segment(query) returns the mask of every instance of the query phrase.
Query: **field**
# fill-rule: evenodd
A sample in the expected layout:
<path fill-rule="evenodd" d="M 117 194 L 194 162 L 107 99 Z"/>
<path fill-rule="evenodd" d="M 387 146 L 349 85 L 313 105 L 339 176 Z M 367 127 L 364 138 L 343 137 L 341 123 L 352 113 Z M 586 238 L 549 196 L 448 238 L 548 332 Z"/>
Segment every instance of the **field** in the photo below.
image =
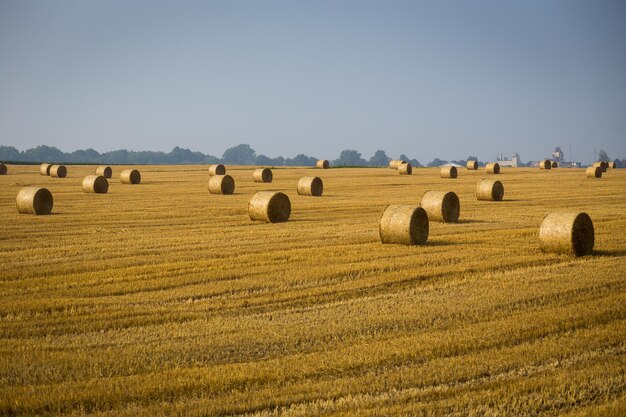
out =
<path fill-rule="evenodd" d="M 254 184 L 249 167 L 228 168 L 237 185 L 233 196 L 210 195 L 207 190 L 207 166 L 144 166 L 141 185 L 120 185 L 116 166 L 107 195 L 84 194 L 79 184 L 95 167 L 68 165 L 68 179 L 40 177 L 37 166 L 9 166 L 9 175 L 0 176 L 0 415 L 214 416 L 419 415 L 626 415 L 626 170 L 609 170 L 601 180 L 586 179 L 583 170 L 502 169 L 505 202 L 478 202 L 474 195 L 476 182 L 487 174 L 460 170 L 458 180 L 441 179 L 436 169 L 416 169 L 410 177 L 389 169 L 275 169 L 272 184 Z M 428 244 L 421 246 L 381 245 L 378 235 L 378 219 L 387 204 L 417 204 L 423 191 L 454 190 L 461 200 L 461 221 L 457 224 L 431 223 Z M 577 258 L 539 252 L 538 232 L 543 216 L 552 211 L 586 211 L 593 219 L 597 238 L 593 256 Z M 247 216 L 247 201 L 256 190 L 282 190 L 293 202 L 290 222 L 278 224 L 254 223 Z M 48 186 L 55 200 L 52 216 L 19 215 L 14 200 L 22 185 Z M 313 174 L 324 178 L 324 195 L 320 198 L 296 195 L 297 178 Z"/>

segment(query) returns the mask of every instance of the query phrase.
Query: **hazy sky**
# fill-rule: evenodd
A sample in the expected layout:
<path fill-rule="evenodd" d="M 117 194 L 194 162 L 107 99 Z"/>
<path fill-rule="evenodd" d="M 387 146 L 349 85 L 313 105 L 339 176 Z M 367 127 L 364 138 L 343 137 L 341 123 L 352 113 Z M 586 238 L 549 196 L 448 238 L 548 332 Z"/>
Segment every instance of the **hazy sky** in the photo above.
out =
<path fill-rule="evenodd" d="M 101 152 L 121 148 L 137 150 L 166 150 L 179 146 L 220 156 L 226 148 L 244 142 L 267 156 L 293 156 L 298 153 L 334 159 L 342 149 L 358 149 L 367 159 L 379 148 L 396 157 L 402 152 L 425 163 L 436 157 L 458 160 L 474 154 L 484 161 L 518 152 L 524 162 L 548 156 L 558 144 L 567 154 L 571 143 L 575 159 L 590 162 L 595 148 L 604 148 L 612 158 L 626 158 L 626 0 L 460 1 L 184 1 L 88 0 L 62 1 L 0 0 L 0 144 L 24 149 L 45 143 L 67 151 L 91 147 Z"/>

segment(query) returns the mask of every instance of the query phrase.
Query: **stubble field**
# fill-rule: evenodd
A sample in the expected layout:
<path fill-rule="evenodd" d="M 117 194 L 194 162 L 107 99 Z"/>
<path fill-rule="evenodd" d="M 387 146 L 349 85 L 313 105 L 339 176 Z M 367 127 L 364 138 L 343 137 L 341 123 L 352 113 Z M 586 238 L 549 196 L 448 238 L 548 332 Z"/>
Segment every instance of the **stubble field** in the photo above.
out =
<path fill-rule="evenodd" d="M 80 183 L 95 167 L 68 165 L 68 179 L 40 177 L 37 166 L 9 166 L 9 175 L 0 176 L 0 415 L 98 415 L 121 416 L 184 415 L 307 416 L 324 415 L 625 415 L 626 403 L 626 170 L 609 170 L 601 180 L 586 179 L 583 170 L 503 169 L 504 202 L 481 202 L 474 197 L 476 182 L 487 174 L 460 170 L 458 180 L 440 179 L 437 169 L 417 169 L 410 177 L 389 169 L 275 169 L 272 184 L 254 184 L 249 167 L 226 167 L 236 182 L 235 196 L 209 195 L 207 166 L 141 166 L 142 184 L 132 186 L 119 184 L 120 167 L 115 167 L 107 195 L 84 194 Z M 456 224 L 431 223 L 428 244 L 420 246 L 381 245 L 378 235 L 378 219 L 387 204 L 416 204 L 427 189 L 456 191 L 461 201 L 461 221 Z M 576 259 L 539 251 L 538 232 L 543 216 L 552 211 L 585 211 L 593 218 L 596 235 L 595 255 Z M 255 223 L 247 217 L 247 202 L 257 190 L 281 190 L 292 199 L 291 221 L 278 224 Z M 53 215 L 47 216 L 18 215 L 15 205 L 16 192 L 24 185 L 45 185 L 54 195 Z M 296 195 L 297 178 L 316 174 L 324 180 L 324 194 L 321 198 Z"/>

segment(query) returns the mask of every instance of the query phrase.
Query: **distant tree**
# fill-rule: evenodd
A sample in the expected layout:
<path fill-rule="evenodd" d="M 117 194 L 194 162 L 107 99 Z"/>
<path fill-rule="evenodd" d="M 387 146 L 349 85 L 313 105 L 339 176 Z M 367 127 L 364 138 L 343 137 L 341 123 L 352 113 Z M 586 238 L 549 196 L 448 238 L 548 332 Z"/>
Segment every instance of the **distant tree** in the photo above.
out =
<path fill-rule="evenodd" d="M 67 155 L 65 161 L 71 162 L 84 163 L 98 163 L 101 157 L 100 153 L 91 148 L 84 150 L 78 150 L 74 151 Z"/>
<path fill-rule="evenodd" d="M 422 165 L 418 160 L 414 158 L 410 158 L 404 154 L 401 154 L 399 158 L 400 159 L 409 162 L 414 167 L 421 167 Z"/>
<path fill-rule="evenodd" d="M 254 165 L 261 166 L 270 166 L 274 165 L 273 163 L 273 159 L 266 156 L 267 155 L 260 154 L 255 157 L 254 161 Z"/>
<path fill-rule="evenodd" d="M 435 158 L 435 159 L 426 165 L 429 167 L 438 167 L 444 164 L 448 163 L 448 161 L 442 160 L 438 158 Z"/>
<path fill-rule="evenodd" d="M 225 163 L 240 165 L 250 165 L 254 164 L 256 153 L 254 149 L 247 144 L 241 144 L 234 147 L 227 149 L 224 153 L 222 158 Z"/>
<path fill-rule="evenodd" d="M 179 147 L 174 147 L 171 152 L 166 155 L 168 163 L 175 164 L 207 164 L 207 156 L 199 152 L 194 152 L 188 149 L 184 149 Z"/>
<path fill-rule="evenodd" d="M 289 158 L 285 160 L 285 165 L 290 166 L 313 166 L 317 163 L 317 158 L 307 156 L 307 155 L 302 154 L 298 154 L 297 156 L 293 158 Z"/>
<path fill-rule="evenodd" d="M 332 163 L 336 166 L 365 166 L 367 162 L 361 157 L 361 153 L 355 150 L 343 150 L 340 154 L 339 158 Z"/>
<path fill-rule="evenodd" d="M 22 160 L 33 162 L 67 162 L 67 155 L 55 147 L 52 147 L 44 145 L 40 145 L 35 148 L 28 149 L 23 153 L 24 159 Z"/>
<path fill-rule="evenodd" d="M 23 156 L 15 147 L 7 146 L 0 146 L 0 161 L 22 161 Z"/>
<path fill-rule="evenodd" d="M 611 160 L 607 154 L 603 149 L 601 149 L 598 151 L 597 160 L 600 161 L 609 161 Z"/>
<path fill-rule="evenodd" d="M 624 158 L 620 160 L 616 160 L 617 163 L 618 161 L 618 168 L 621 168 L 626 167 L 626 158 Z"/>
<path fill-rule="evenodd" d="M 386 166 L 388 165 L 391 158 L 389 158 L 383 150 L 377 150 L 374 155 L 370 158 L 369 163 L 370 166 Z"/>

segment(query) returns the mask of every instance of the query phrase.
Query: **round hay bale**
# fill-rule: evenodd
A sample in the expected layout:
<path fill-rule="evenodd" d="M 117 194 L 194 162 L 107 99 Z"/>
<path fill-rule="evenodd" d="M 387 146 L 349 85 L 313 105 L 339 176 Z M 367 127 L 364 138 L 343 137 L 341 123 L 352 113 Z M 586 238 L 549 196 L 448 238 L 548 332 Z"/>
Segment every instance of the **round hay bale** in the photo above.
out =
<path fill-rule="evenodd" d="M 551 161 L 547 160 L 542 160 L 539 164 L 539 168 L 542 170 L 550 170 L 552 166 Z"/>
<path fill-rule="evenodd" d="M 379 233 L 382 244 L 389 244 L 420 245 L 426 243 L 429 232 L 429 223 L 428 216 L 425 210 L 421 207 L 406 205 L 390 205 L 385 208 L 379 220 Z"/>
<path fill-rule="evenodd" d="M 50 176 L 56 178 L 65 178 L 67 175 L 67 170 L 65 166 L 63 165 L 52 165 L 50 169 Z"/>
<path fill-rule="evenodd" d="M 43 163 L 40 165 L 40 174 L 44 176 L 49 176 L 50 174 L 50 170 L 53 164 Z"/>
<path fill-rule="evenodd" d="M 261 183 L 271 183 L 273 179 L 273 175 L 271 169 L 267 168 L 261 168 L 263 169 L 258 169 L 253 172 L 253 178 L 254 182 Z"/>
<path fill-rule="evenodd" d="M 585 213 L 568 213 L 559 212 L 546 215 L 540 227 L 539 235 L 541 250 L 547 252 L 566 254 L 576 256 L 583 256 L 591 253 L 594 245 L 594 227 L 591 218 Z"/>
<path fill-rule="evenodd" d="M 105 177 L 105 179 L 109 179 L 112 178 L 112 171 L 111 167 L 107 166 L 98 166 L 95 172 L 96 175 Z"/>
<path fill-rule="evenodd" d="M 261 191 L 253 195 L 248 205 L 248 211 L 251 220 L 265 221 L 270 223 L 285 222 L 289 219 L 291 208 L 289 197 L 281 192 L 267 191 Z"/>
<path fill-rule="evenodd" d="M 600 166 L 595 166 L 595 163 L 594 165 L 587 168 L 586 171 L 586 177 L 589 178 L 601 178 L 602 176 L 602 170 Z"/>
<path fill-rule="evenodd" d="M 16 199 L 16 204 L 18 212 L 25 214 L 46 215 L 51 213 L 53 206 L 53 199 L 52 195 L 48 189 L 32 186 L 22 188 L 19 192 Z"/>
<path fill-rule="evenodd" d="M 132 170 L 126 170 L 122 171 L 120 175 L 120 179 L 121 183 L 126 184 L 139 184 L 141 181 L 141 175 L 139 171 L 135 169 L 130 169 Z"/>
<path fill-rule="evenodd" d="M 324 169 L 328 169 L 329 167 L 329 161 L 327 160 L 318 160 L 316 166 L 317 168 Z"/>
<path fill-rule="evenodd" d="M 494 174 L 499 174 L 500 172 L 500 167 L 499 163 L 495 162 L 497 163 L 488 163 L 485 168 L 487 173 Z"/>
<path fill-rule="evenodd" d="M 558 168 L 559 166 L 557 161 L 552 161 L 551 166 L 552 169 Z"/>
<path fill-rule="evenodd" d="M 443 166 L 445 167 L 441 167 L 440 174 L 441 178 L 453 178 L 451 179 L 457 178 L 458 172 L 457 173 L 457 168 L 453 166 Z"/>
<path fill-rule="evenodd" d="M 6 175 L 8 171 L 8 170 L 7 166 L 3 163 L 0 163 L 0 175 Z"/>
<path fill-rule="evenodd" d="M 411 175 L 412 173 L 412 165 L 409 163 L 403 163 L 399 165 L 397 169 L 400 175 Z"/>
<path fill-rule="evenodd" d="M 460 204 L 458 196 L 454 192 L 436 191 L 427 191 L 422 195 L 420 202 L 420 206 L 426 210 L 429 219 L 434 221 L 449 222 L 457 222 L 460 214 Z"/>
<path fill-rule="evenodd" d="M 109 188 L 108 180 L 104 176 L 100 175 L 89 175 L 84 178 L 82 185 L 82 188 L 85 193 L 95 193 L 104 194 L 108 192 L 108 186 Z"/>
<path fill-rule="evenodd" d="M 210 165 L 209 168 L 209 175 L 212 176 L 220 175 L 221 176 L 226 174 L 226 170 L 224 165 L 220 164 L 216 164 L 214 165 Z"/>
<path fill-rule="evenodd" d="M 614 161 L 610 162 L 608 162 L 608 167 L 606 168 L 613 169 L 614 169 L 618 168 L 617 163 Z"/>
<path fill-rule="evenodd" d="M 476 196 L 478 200 L 487 201 L 502 201 L 504 194 L 504 188 L 501 182 L 497 180 L 489 179 L 483 179 L 477 183 Z"/>
<path fill-rule="evenodd" d="M 215 175 L 210 177 L 208 187 L 210 194 L 219 194 L 228 195 L 233 194 L 235 187 L 235 183 L 233 178 L 229 175 Z"/>
<path fill-rule="evenodd" d="M 297 186 L 297 191 L 299 195 L 321 196 L 323 192 L 323 184 L 322 180 L 318 177 L 303 177 L 299 179 Z"/>
<path fill-rule="evenodd" d="M 604 161 L 597 161 L 599 162 L 595 162 L 592 166 L 595 166 L 600 167 L 603 173 L 606 172 L 606 171 L 608 167 L 608 163 Z"/>
<path fill-rule="evenodd" d="M 406 163 L 407 163 L 406 161 L 402 160 L 396 160 L 392 159 L 389 163 L 389 167 L 392 169 L 398 169 L 399 165 Z"/>
<path fill-rule="evenodd" d="M 478 170 L 478 161 L 474 160 L 469 160 L 466 162 L 466 166 L 467 170 Z"/>

